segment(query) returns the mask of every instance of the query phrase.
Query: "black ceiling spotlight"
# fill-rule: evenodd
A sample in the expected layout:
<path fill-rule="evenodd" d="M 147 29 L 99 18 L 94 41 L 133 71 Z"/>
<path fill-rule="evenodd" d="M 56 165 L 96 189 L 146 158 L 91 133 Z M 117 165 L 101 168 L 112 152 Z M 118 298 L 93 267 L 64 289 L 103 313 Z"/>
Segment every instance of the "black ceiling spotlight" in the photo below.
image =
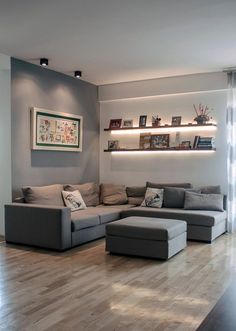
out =
<path fill-rule="evenodd" d="M 49 62 L 50 61 L 46 58 L 40 58 L 40 65 L 44 67 L 47 67 Z"/>
<path fill-rule="evenodd" d="M 77 78 L 81 78 L 82 76 L 82 71 L 78 71 L 78 70 L 74 72 L 74 77 Z"/>

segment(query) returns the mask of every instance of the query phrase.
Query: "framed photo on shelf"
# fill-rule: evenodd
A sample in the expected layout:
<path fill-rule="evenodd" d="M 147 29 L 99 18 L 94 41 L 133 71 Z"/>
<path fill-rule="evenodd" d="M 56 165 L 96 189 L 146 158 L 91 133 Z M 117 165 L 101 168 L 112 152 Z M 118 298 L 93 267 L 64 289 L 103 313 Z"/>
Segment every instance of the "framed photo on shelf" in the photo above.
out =
<path fill-rule="evenodd" d="M 78 152 L 82 152 L 83 119 L 83 117 L 69 113 L 64 113 L 38 108 L 33 107 L 31 110 L 31 146 L 33 150 L 40 150 L 63 151 Z"/>
<path fill-rule="evenodd" d="M 127 119 L 129 120 L 123 120 L 123 127 L 126 128 L 132 128 L 133 126 L 133 120 L 129 119 L 131 120 Z"/>
<path fill-rule="evenodd" d="M 110 120 L 109 129 L 119 129 L 121 127 L 122 119 L 112 119 Z"/>
<path fill-rule="evenodd" d="M 149 133 L 141 133 L 140 135 L 140 139 L 139 148 L 142 149 L 150 149 L 151 145 L 151 134 Z"/>
<path fill-rule="evenodd" d="M 117 140 L 109 140 L 108 143 L 108 150 L 115 150 L 119 149 L 119 141 Z"/>
<path fill-rule="evenodd" d="M 173 116 L 172 119 L 171 125 L 173 126 L 177 126 L 181 125 L 181 121 L 182 117 L 180 116 Z"/>
<path fill-rule="evenodd" d="M 156 135 L 151 135 L 151 149 L 166 148 L 170 147 L 169 146 L 169 139 L 170 135 L 168 134 L 154 134 Z"/>
<path fill-rule="evenodd" d="M 139 118 L 139 127 L 146 127 L 147 119 L 147 115 L 141 115 Z"/>
<path fill-rule="evenodd" d="M 189 141 L 182 141 L 180 145 L 180 148 L 189 149 L 191 148 L 191 142 Z"/>

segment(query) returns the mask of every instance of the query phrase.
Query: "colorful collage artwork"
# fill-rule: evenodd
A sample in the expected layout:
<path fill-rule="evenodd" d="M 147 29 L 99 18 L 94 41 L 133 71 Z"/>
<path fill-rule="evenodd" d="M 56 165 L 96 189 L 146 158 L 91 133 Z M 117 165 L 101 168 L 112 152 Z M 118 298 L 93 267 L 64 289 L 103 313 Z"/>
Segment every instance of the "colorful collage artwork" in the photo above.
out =
<path fill-rule="evenodd" d="M 32 149 L 37 150 L 49 150 L 66 151 L 70 151 L 81 152 L 82 150 L 83 117 L 82 116 L 66 113 L 61 113 L 43 109 L 39 108 L 31 108 L 31 116 L 32 124 L 31 122 L 32 134 Z"/>
<path fill-rule="evenodd" d="M 67 145 L 75 147 L 79 145 L 79 121 L 77 120 L 66 119 L 45 115 L 38 113 L 37 120 L 37 144 L 63 145 Z"/>

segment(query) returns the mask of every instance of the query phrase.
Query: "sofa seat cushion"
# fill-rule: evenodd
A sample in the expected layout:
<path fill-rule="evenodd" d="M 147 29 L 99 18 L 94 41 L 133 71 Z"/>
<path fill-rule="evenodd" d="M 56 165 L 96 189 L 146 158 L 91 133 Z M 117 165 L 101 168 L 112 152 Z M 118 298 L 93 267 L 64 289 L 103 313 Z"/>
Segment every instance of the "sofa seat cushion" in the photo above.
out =
<path fill-rule="evenodd" d="M 170 220 L 158 218 L 157 219 L 148 217 L 139 217 L 135 216 L 133 217 L 128 217 L 108 225 L 107 224 L 106 231 L 107 235 L 131 238 L 160 241 L 167 241 L 172 239 L 184 233 L 187 229 L 186 222 L 170 219 Z"/>
<path fill-rule="evenodd" d="M 73 232 L 87 228 L 92 227 L 99 225 L 100 225 L 100 222 L 99 215 L 95 213 L 90 212 L 89 209 L 85 209 L 87 210 L 80 210 L 72 212 L 71 213 L 71 219 L 72 225 L 71 223 L 72 231 Z"/>
<path fill-rule="evenodd" d="M 104 206 L 100 206 L 98 207 L 97 207 L 92 210 L 89 211 L 92 213 L 98 215 L 100 222 L 100 224 L 104 224 L 120 219 L 120 215 L 121 209 L 113 208 L 108 208 Z"/>
<path fill-rule="evenodd" d="M 72 225 L 72 232 L 91 227 L 115 221 L 119 219 L 120 219 L 120 214 L 122 210 L 125 210 L 129 208 L 134 207 L 134 205 L 121 205 L 111 206 L 99 205 L 95 207 L 89 207 L 85 210 L 81 210 L 75 211 L 71 213 Z"/>
<path fill-rule="evenodd" d="M 126 210 L 136 206 L 134 205 L 127 204 L 125 205 L 116 205 L 110 206 L 100 205 L 95 208 L 94 207 L 94 212 L 98 214 L 99 215 L 101 224 L 103 224 L 118 220 L 121 218 L 120 215 L 123 210 Z"/>
<path fill-rule="evenodd" d="M 103 207 L 108 210 L 111 209 L 119 209 L 120 211 L 128 209 L 135 207 L 137 206 L 134 204 L 127 204 L 123 205 L 110 205 L 112 206 L 100 205 L 95 208 Z"/>
<path fill-rule="evenodd" d="M 188 225 L 202 226 L 211 227 L 216 225 L 220 223 L 226 219 L 226 212 L 213 211 L 201 210 L 188 210 L 173 208 L 167 208 L 153 209 L 145 207 L 136 207 L 129 210 L 123 211 L 121 215 L 122 218 L 130 216 L 154 217 L 159 218 L 166 218 L 171 219 L 182 220 L 186 221 Z"/>

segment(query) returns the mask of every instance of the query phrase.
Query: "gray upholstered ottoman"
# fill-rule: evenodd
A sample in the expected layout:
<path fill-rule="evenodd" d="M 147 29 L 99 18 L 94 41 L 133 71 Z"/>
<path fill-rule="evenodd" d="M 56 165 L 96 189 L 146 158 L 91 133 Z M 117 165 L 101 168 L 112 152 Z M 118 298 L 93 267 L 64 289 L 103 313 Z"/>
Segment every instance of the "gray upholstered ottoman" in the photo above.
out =
<path fill-rule="evenodd" d="M 133 216 L 134 217 L 128 217 L 111 223 L 106 226 L 106 251 L 113 253 L 129 255 L 133 255 L 161 259 L 168 259 L 186 247 L 186 236 L 187 226 L 185 221 L 176 220 Z"/>

